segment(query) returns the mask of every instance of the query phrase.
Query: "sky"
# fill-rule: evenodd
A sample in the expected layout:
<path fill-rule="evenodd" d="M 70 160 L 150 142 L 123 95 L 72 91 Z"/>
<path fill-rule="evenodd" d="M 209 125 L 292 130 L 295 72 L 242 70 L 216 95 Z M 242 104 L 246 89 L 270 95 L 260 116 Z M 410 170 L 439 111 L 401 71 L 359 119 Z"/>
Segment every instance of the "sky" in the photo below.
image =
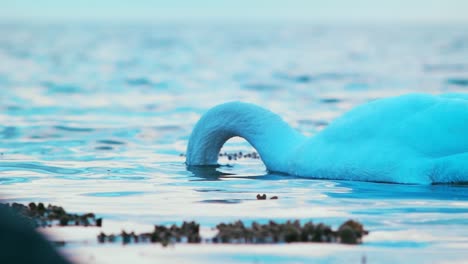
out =
<path fill-rule="evenodd" d="M 241 21 L 245 20 L 264 21 L 301 21 L 320 22 L 377 21 L 454 22 L 468 22 L 468 0 L 165 0 L 77 0 L 73 1 L 65 0 L 0 0 L 0 20 L 22 20 L 31 21 L 54 20 L 75 20 L 82 21 L 91 20 L 144 21 L 174 20 L 181 21 L 214 20 Z"/>

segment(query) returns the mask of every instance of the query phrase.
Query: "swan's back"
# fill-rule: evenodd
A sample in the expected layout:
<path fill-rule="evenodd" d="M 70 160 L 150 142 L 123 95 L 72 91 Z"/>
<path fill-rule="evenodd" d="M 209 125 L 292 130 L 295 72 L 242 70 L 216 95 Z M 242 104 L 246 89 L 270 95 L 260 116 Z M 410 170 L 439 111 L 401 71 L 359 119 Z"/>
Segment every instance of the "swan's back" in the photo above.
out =
<path fill-rule="evenodd" d="M 461 94 L 454 94 L 442 96 L 435 96 L 419 94 L 413 94 L 378 100 L 357 107 L 333 122 L 319 137 L 323 137 L 327 140 L 336 142 L 343 141 L 367 141 L 371 139 L 392 140 L 410 147 L 424 155 L 432 157 L 450 155 L 460 152 L 468 151 L 468 96 Z"/>
<path fill-rule="evenodd" d="M 450 94 L 439 96 L 435 96 L 419 94 L 413 94 L 378 100 L 359 106 L 337 119 L 303 146 L 298 153 L 297 160 L 292 162 L 292 174 L 305 174 L 312 177 L 409 183 L 458 182 L 460 177 L 468 178 L 468 141 L 468 96 L 461 94 Z M 457 174 L 448 175 L 450 171 L 457 171 Z M 439 169 L 444 168 L 445 173 Z"/>

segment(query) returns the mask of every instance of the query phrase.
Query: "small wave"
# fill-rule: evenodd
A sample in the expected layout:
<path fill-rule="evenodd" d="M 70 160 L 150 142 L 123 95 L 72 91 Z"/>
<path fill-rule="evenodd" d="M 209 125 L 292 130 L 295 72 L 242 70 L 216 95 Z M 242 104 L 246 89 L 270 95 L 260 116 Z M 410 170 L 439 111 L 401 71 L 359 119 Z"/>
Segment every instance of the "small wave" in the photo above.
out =
<path fill-rule="evenodd" d="M 124 145 L 125 143 L 125 142 L 114 140 L 98 140 L 97 142 L 102 144 L 113 145 Z"/>
<path fill-rule="evenodd" d="M 195 191 L 200 192 L 223 192 L 226 190 L 218 189 L 195 189 Z"/>
<path fill-rule="evenodd" d="M 2 162 L 0 167 L 0 171 L 22 170 L 29 171 L 36 171 L 53 173 L 60 174 L 77 174 L 81 172 L 80 170 L 60 167 L 51 166 L 45 165 L 38 163 L 33 163 L 13 162 Z"/>
<path fill-rule="evenodd" d="M 47 87 L 49 93 L 62 93 L 67 94 L 76 93 L 80 93 L 82 90 L 79 86 L 71 84 L 62 84 L 51 82 L 45 82 L 41 84 L 46 87 Z"/>
<path fill-rule="evenodd" d="M 160 131 L 170 131 L 181 130 L 182 128 L 181 126 L 175 125 L 162 125 L 160 126 L 153 127 L 157 130 Z"/>
<path fill-rule="evenodd" d="M 326 73 L 322 73 L 315 76 L 315 79 L 320 80 L 340 80 L 349 79 L 353 77 L 356 77 L 356 74 L 345 73 L 337 72 L 324 72 Z"/>
<path fill-rule="evenodd" d="M 423 66 L 424 71 L 427 72 L 459 72 L 468 70 L 468 65 L 464 64 L 427 64 Z"/>
<path fill-rule="evenodd" d="M 285 73 L 278 73 L 274 74 L 274 77 L 285 80 L 300 83 L 306 83 L 320 81 L 328 80 L 329 81 L 338 81 L 346 79 L 350 79 L 357 76 L 355 74 L 336 72 L 325 72 L 323 73 L 319 73 L 314 75 L 304 74 L 299 74 L 297 75 Z"/>
<path fill-rule="evenodd" d="M 113 147 L 109 146 L 100 146 L 95 148 L 97 150 L 113 150 Z"/>
<path fill-rule="evenodd" d="M 19 111 L 24 109 L 23 108 L 17 105 L 11 105 L 9 107 L 8 105 L 5 109 L 8 111 L 13 112 Z"/>
<path fill-rule="evenodd" d="M 68 126 L 54 126 L 55 129 L 66 131 L 75 132 L 91 132 L 95 130 L 91 128 L 70 127 Z"/>
<path fill-rule="evenodd" d="M 341 102 L 343 100 L 336 98 L 322 98 L 320 101 L 320 102 L 329 104 Z"/>
<path fill-rule="evenodd" d="M 242 202 L 242 200 L 240 199 L 212 199 L 208 200 L 203 200 L 199 202 L 202 203 L 212 203 L 229 204 L 237 204 Z"/>
<path fill-rule="evenodd" d="M 314 80 L 315 79 L 311 76 L 306 74 L 295 75 L 282 73 L 278 73 L 274 74 L 274 77 L 285 80 L 300 83 L 308 83 Z"/>
<path fill-rule="evenodd" d="M 400 241 L 396 240 L 398 241 L 370 242 L 366 242 L 366 245 L 370 246 L 381 247 L 400 248 L 424 248 L 429 246 L 431 244 L 428 242 L 408 241 Z"/>
<path fill-rule="evenodd" d="M 9 127 L 5 127 L 1 132 L 0 130 L 0 138 L 6 139 L 10 139 L 15 138 L 19 136 L 19 131 L 16 127 L 12 126 L 7 126 Z"/>
<path fill-rule="evenodd" d="M 126 79 L 126 83 L 131 86 L 151 86 L 153 83 L 149 80 L 146 78 L 142 77 L 140 78 L 130 78 Z"/>
<path fill-rule="evenodd" d="M 368 90 L 370 88 L 370 84 L 369 83 L 361 82 L 353 82 L 346 84 L 344 88 L 346 89 L 344 90 Z"/>
<path fill-rule="evenodd" d="M 249 90 L 261 91 L 265 91 L 276 90 L 280 89 L 280 86 L 275 84 L 267 83 L 247 83 L 249 84 L 245 84 L 243 87 Z"/>
<path fill-rule="evenodd" d="M 60 175 L 55 177 L 53 177 L 58 179 L 73 180 L 95 180 L 95 178 L 86 177 L 82 176 L 72 175 Z"/>
<path fill-rule="evenodd" d="M 104 192 L 86 193 L 80 195 L 84 196 L 101 197 L 118 197 L 129 196 L 140 195 L 145 194 L 145 192 L 129 191 L 124 191 L 122 192 Z"/>
<path fill-rule="evenodd" d="M 468 86 L 468 78 L 450 78 L 446 80 L 447 82 L 448 83 L 453 85 L 462 86 Z"/>
<path fill-rule="evenodd" d="M 149 177 L 141 176 L 106 176 L 101 179 L 112 180 L 132 180 L 130 181 L 137 180 L 147 180 L 148 178 Z"/>
<path fill-rule="evenodd" d="M 0 185 L 8 185 L 12 184 L 21 183 L 30 182 L 34 177 L 0 177 Z"/>

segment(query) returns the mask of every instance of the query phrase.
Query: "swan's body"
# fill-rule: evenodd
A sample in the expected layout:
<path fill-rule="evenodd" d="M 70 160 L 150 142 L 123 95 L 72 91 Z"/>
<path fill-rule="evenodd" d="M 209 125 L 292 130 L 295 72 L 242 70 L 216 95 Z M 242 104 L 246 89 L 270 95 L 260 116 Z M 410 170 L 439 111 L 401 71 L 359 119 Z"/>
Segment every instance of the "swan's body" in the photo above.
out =
<path fill-rule="evenodd" d="M 418 94 L 401 96 L 373 101 L 355 108 L 333 122 L 325 129 L 312 137 L 306 137 L 292 128 L 274 113 L 252 104 L 233 102 L 220 105 L 209 110 L 196 125 L 190 137 L 187 152 L 187 165 L 216 165 L 219 151 L 224 143 L 231 137 L 238 136 L 245 138 L 259 153 L 268 170 L 294 175 L 315 178 L 337 179 L 420 184 L 468 182 L 468 94 L 449 94 L 437 96 Z"/>

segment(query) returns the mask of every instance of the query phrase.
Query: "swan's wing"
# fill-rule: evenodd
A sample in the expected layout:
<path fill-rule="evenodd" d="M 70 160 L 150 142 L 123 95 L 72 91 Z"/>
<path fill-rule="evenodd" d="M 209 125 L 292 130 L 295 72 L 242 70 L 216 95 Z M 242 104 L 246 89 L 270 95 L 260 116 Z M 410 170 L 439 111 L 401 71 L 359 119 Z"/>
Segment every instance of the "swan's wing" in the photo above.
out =
<path fill-rule="evenodd" d="M 455 99 L 468 100 L 468 94 L 466 93 L 448 93 L 440 95 L 440 97 L 445 98 L 451 99 Z"/>
<path fill-rule="evenodd" d="M 433 183 L 468 183 L 468 152 L 463 152 L 465 153 L 456 154 L 435 159 L 430 160 L 427 164 L 426 168 L 426 173 L 432 184 Z"/>
<path fill-rule="evenodd" d="M 430 158 L 439 158 L 458 154 L 468 152 L 468 96 L 460 94 L 456 96 L 440 96 L 433 105 L 421 111 L 415 113 L 402 121 L 400 125 L 396 127 L 395 134 L 402 143 L 410 146 L 422 154 Z"/>
<path fill-rule="evenodd" d="M 408 183 L 421 183 L 465 181 L 468 177 L 467 159 L 468 147 L 468 103 L 467 96 L 437 96 L 413 94 L 403 96 L 378 100 L 357 107 L 334 121 L 325 129 L 314 137 L 301 148 L 294 164 L 294 169 L 306 175 L 328 178 L 381 181 Z M 439 168 L 450 168 L 442 173 Z M 455 176 L 449 173 L 459 171 Z"/>
<path fill-rule="evenodd" d="M 416 94 L 407 95 L 379 100 L 357 107 L 330 124 L 330 126 L 317 135 L 317 138 L 327 142 L 327 144 L 347 144 L 360 145 L 364 147 L 372 142 L 392 142 L 386 146 L 400 148 L 410 148 L 424 156 L 433 157 L 440 157 L 464 152 L 468 152 L 468 94 L 447 94 L 440 96 L 436 96 Z M 379 146 L 371 146 L 377 151 Z"/>
<path fill-rule="evenodd" d="M 437 100 L 435 97 L 427 95 L 407 95 L 397 97 L 378 100 L 359 106 L 332 122 L 329 126 L 313 137 L 298 150 L 296 157 L 292 163 L 294 169 L 291 174 L 302 174 L 312 177 L 390 182 L 413 183 L 426 183 L 427 179 L 419 179 L 417 174 L 412 177 L 406 177 L 407 173 L 401 173 L 411 161 L 406 157 L 414 157 L 414 151 L 409 147 L 405 145 L 395 132 L 396 127 L 400 126 L 403 121 L 418 112 L 423 111 L 434 105 Z"/>
<path fill-rule="evenodd" d="M 387 98 L 373 101 L 359 106 L 346 113 L 341 117 L 332 122 L 327 128 L 317 135 L 317 137 L 331 143 L 354 143 L 362 141 L 365 142 L 379 138 L 394 138 L 396 127 L 400 126 L 402 122 L 410 117 L 431 107 L 439 100 L 433 96 L 421 94 L 411 94 L 403 96 Z"/>

